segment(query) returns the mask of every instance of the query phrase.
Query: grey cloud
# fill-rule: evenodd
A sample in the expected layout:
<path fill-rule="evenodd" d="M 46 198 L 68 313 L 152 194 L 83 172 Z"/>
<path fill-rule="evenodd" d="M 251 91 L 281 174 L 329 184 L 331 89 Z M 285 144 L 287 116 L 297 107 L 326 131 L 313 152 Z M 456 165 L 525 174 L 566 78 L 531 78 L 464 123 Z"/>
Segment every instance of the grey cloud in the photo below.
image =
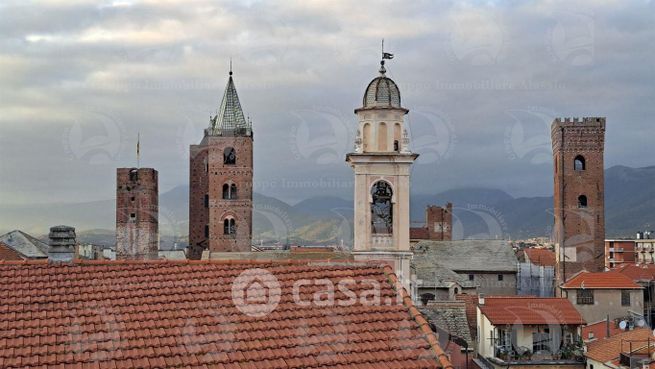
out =
<path fill-rule="evenodd" d="M 141 132 L 144 164 L 158 168 L 163 191 L 188 182 L 188 145 L 199 140 L 210 113 L 217 108 L 226 81 L 228 58 L 233 57 L 237 88 L 244 108 L 255 123 L 255 179 L 263 193 L 294 201 L 321 194 L 350 197 L 352 174 L 342 157 L 352 146 L 356 122 L 352 110 L 360 104 L 365 85 L 377 74 L 380 38 L 397 57 L 388 63 L 389 73 L 401 87 L 416 150 L 422 155 L 413 172 L 413 192 L 425 194 L 462 186 L 497 187 L 519 196 L 548 195 L 552 190 L 548 121 L 551 116 L 607 115 L 608 119 L 607 164 L 649 165 L 654 104 L 652 59 L 655 30 L 652 4 L 632 3 L 609 5 L 581 2 L 498 3 L 487 5 L 444 2 L 322 3 L 257 2 L 241 4 L 207 2 L 191 4 L 136 4 L 128 6 L 4 4 L 0 26 L 0 195 L 3 202 L 81 201 L 113 198 L 114 167 L 134 165 L 134 141 Z"/>

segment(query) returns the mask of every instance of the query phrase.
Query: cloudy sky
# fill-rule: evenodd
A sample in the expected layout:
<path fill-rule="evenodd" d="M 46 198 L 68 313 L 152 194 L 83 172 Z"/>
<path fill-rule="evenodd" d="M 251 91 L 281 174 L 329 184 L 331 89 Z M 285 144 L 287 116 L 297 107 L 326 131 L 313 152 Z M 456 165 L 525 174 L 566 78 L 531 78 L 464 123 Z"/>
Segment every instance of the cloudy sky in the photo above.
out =
<path fill-rule="evenodd" d="M 388 63 L 388 73 L 400 86 L 414 151 L 422 155 L 413 170 L 413 192 L 425 194 L 461 187 L 489 187 L 502 189 L 515 196 L 549 195 L 552 191 L 549 126 L 555 116 L 607 116 L 606 167 L 619 164 L 637 167 L 655 164 L 653 153 L 655 102 L 655 4 L 644 1 L 589 1 L 428 2 L 253 1 L 243 2 L 185 1 L 143 2 L 120 0 L 103 2 L 89 1 L 1 2 L 0 11 L 0 201 L 13 204 L 111 199 L 114 195 L 115 167 L 135 165 L 135 141 L 140 131 L 142 152 L 141 164 L 159 169 L 161 192 L 188 183 L 188 145 L 199 142 L 210 115 L 217 109 L 227 78 L 229 59 L 233 59 L 235 79 L 241 102 L 255 127 L 255 191 L 293 202 L 322 193 L 350 197 L 352 173 L 343 158 L 352 148 L 356 124 L 353 109 L 360 105 L 365 86 L 377 74 L 381 38 L 395 58 Z"/>

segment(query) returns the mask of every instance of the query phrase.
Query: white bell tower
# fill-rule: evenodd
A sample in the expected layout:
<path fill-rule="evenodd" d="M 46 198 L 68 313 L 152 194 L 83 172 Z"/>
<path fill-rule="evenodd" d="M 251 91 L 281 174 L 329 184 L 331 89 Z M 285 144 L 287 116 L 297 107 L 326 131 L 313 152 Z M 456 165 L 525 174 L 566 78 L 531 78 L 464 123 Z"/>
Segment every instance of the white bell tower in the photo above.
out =
<path fill-rule="evenodd" d="M 354 152 L 347 154 L 346 159 L 353 169 L 355 174 L 354 193 L 354 242 L 353 253 L 356 260 L 377 260 L 389 262 L 409 292 L 410 266 L 411 255 L 409 237 L 409 199 L 411 166 L 418 156 L 409 150 L 409 140 L 404 125 L 404 116 L 409 112 L 401 104 L 400 92 L 395 82 L 386 76 L 386 70 L 382 59 L 379 75 L 370 82 L 364 94 L 362 107 L 355 109 L 359 125 Z"/>

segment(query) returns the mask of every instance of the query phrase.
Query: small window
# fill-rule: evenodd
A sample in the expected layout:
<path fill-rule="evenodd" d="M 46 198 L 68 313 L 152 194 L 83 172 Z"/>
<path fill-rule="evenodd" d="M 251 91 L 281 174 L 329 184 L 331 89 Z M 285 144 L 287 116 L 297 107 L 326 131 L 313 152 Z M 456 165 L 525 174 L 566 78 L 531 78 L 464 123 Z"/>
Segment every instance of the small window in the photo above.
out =
<path fill-rule="evenodd" d="M 235 220 L 233 219 L 225 219 L 224 222 L 224 234 L 227 235 L 235 235 L 236 233 L 236 229 Z"/>
<path fill-rule="evenodd" d="M 474 279 L 474 275 L 473 274 L 469 274 L 468 276 L 468 280 L 471 281 L 475 280 Z"/>
<path fill-rule="evenodd" d="M 209 196 L 210 195 L 206 194 L 204 196 L 204 207 L 207 208 L 209 207 Z"/>
<path fill-rule="evenodd" d="M 223 185 L 222 191 L 223 195 L 223 199 L 225 199 L 232 200 L 237 199 L 237 187 L 235 184 L 231 184 L 231 185 L 227 183 Z"/>
<path fill-rule="evenodd" d="M 582 155 L 578 155 L 574 160 L 574 170 L 577 171 L 583 171 L 586 169 L 586 165 L 584 157 Z"/>
<path fill-rule="evenodd" d="M 236 163 L 236 156 L 235 149 L 231 147 L 227 147 L 224 151 L 224 164 L 227 165 L 235 165 Z"/>
<path fill-rule="evenodd" d="M 135 219 L 136 217 L 136 213 L 131 213 L 130 216 L 131 219 Z"/>
<path fill-rule="evenodd" d="M 135 201 L 135 197 L 133 195 L 130 199 L 130 201 L 134 202 Z"/>
<path fill-rule="evenodd" d="M 500 274 L 497 276 L 498 280 L 499 281 L 503 281 L 504 276 L 501 274 Z"/>
<path fill-rule="evenodd" d="M 594 369 L 594 365 L 593 364 L 589 364 L 589 369 Z"/>
<path fill-rule="evenodd" d="M 205 234 L 205 238 L 209 238 L 209 225 L 205 225 L 204 234 Z"/>
<path fill-rule="evenodd" d="M 580 195 L 578 198 L 578 208 L 587 208 L 588 205 L 587 198 L 585 195 Z"/>
<path fill-rule="evenodd" d="M 580 305 L 593 305 L 594 303 L 594 297 L 593 290 L 583 289 L 581 289 L 577 291 L 577 304 Z"/>
<path fill-rule="evenodd" d="M 394 151 L 397 152 L 399 151 L 399 142 L 398 140 L 394 140 Z"/>
<path fill-rule="evenodd" d="M 631 305 L 630 292 L 629 290 L 621 290 L 621 305 L 624 306 L 629 306 Z"/>
<path fill-rule="evenodd" d="M 427 305 L 429 301 L 431 301 L 435 300 L 435 295 L 431 293 L 425 293 L 421 295 L 421 303 L 422 301 L 423 305 Z"/>

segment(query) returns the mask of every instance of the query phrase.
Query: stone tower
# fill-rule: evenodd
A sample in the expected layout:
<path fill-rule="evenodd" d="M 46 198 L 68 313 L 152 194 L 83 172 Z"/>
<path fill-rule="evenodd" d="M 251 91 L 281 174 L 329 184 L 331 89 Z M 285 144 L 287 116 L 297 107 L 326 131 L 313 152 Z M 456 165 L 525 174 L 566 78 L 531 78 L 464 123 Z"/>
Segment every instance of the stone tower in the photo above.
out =
<path fill-rule="evenodd" d="M 555 119 L 551 127 L 551 131 L 554 165 L 554 214 L 555 222 L 553 236 L 556 247 L 557 266 L 556 271 L 556 281 L 558 285 L 564 282 L 572 275 L 584 269 L 591 272 L 602 271 L 604 264 L 604 242 L 605 234 L 604 211 L 604 158 L 605 118 L 599 117 Z"/>
<path fill-rule="evenodd" d="M 244 117 L 231 72 L 217 115 L 210 117 L 210 125 L 204 132 L 204 136 L 199 145 L 192 145 L 190 149 L 189 252 L 188 258 L 200 259 L 204 250 L 224 252 L 251 250 L 252 227 L 253 145 L 252 123 Z"/>
<path fill-rule="evenodd" d="M 433 240 L 452 240 L 452 203 L 447 203 L 446 207 L 443 207 L 431 205 L 426 207 L 426 225 L 428 229 L 428 239 Z"/>
<path fill-rule="evenodd" d="M 158 206 L 158 172 L 152 168 L 117 168 L 116 224 L 116 259 L 156 259 L 159 247 Z"/>
<path fill-rule="evenodd" d="M 409 150 L 409 141 L 404 125 L 404 116 L 409 112 L 401 104 L 400 92 L 395 82 L 386 76 L 386 69 L 382 60 L 378 76 L 371 81 L 365 91 L 361 108 L 355 109 L 359 124 L 354 152 L 347 154 L 346 159 L 354 171 L 355 176 L 354 191 L 354 240 L 353 253 L 358 260 L 381 260 L 391 264 L 407 289 L 409 290 L 409 263 L 411 256 L 409 234 L 409 207 L 410 173 L 411 166 L 418 156 Z"/>

